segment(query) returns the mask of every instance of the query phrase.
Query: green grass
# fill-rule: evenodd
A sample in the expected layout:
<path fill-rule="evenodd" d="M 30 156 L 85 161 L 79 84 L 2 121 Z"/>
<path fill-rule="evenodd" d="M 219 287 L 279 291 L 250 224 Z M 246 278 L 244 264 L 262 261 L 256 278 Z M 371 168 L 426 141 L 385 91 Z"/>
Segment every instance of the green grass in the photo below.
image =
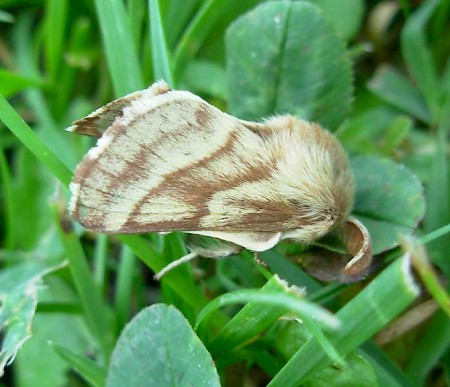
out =
<path fill-rule="evenodd" d="M 289 386 L 349 386 L 441 386 L 450 383 L 450 330 L 448 284 L 450 280 L 450 193 L 448 140 L 450 131 L 450 44 L 441 38 L 449 28 L 450 1 L 401 2 L 389 28 L 373 30 L 366 20 L 378 12 L 374 1 L 345 0 L 354 13 L 339 12 L 326 1 L 309 1 L 322 7 L 323 13 L 303 3 L 277 2 L 255 9 L 263 1 L 181 0 L 100 0 L 79 2 L 46 0 L 29 2 L 3 1 L 0 16 L 0 226 L 2 242 L 0 253 L 0 368 L 19 348 L 15 360 L 6 369 L 0 385 L 28 386 L 91 385 L 118 385 L 117 364 L 124 360 L 131 379 L 158 364 L 157 353 L 176 349 L 187 340 L 192 343 L 191 367 L 198 367 L 195 384 L 232 386 L 249 379 L 254 385 Z M 158 283 L 151 276 L 170 262 L 186 254 L 185 234 L 105 236 L 87 232 L 68 217 L 69 184 L 76 166 L 93 141 L 64 131 L 73 122 L 113 99 L 144 88 L 160 78 L 175 88 L 187 88 L 226 112 L 259 117 L 287 111 L 326 125 L 338 135 L 353 160 L 357 182 L 355 213 L 371 231 L 376 264 L 368 277 L 354 284 L 323 283 L 311 277 L 295 258 L 309 247 L 285 242 L 260 256 L 269 268 L 258 266 L 247 251 L 225 260 L 200 259 L 172 270 Z M 440 310 L 387 345 L 379 346 L 372 338 L 414 304 L 434 297 Z M 166 336 L 168 327 L 154 320 L 138 325 L 146 315 L 164 319 L 174 312 L 174 335 Z M 127 355 L 134 338 L 153 355 L 145 358 Z M 180 357 L 162 359 L 171 372 L 186 371 Z M 148 324 L 160 343 L 158 349 L 145 341 Z M 281 31 L 271 36 L 270 22 L 279 17 Z M 172 304 L 181 314 L 154 304 Z M 369 53 L 361 49 L 367 42 L 373 46 Z M 419 282 L 428 291 L 418 295 Z M 278 281 L 274 274 L 287 281 L 290 287 Z"/>

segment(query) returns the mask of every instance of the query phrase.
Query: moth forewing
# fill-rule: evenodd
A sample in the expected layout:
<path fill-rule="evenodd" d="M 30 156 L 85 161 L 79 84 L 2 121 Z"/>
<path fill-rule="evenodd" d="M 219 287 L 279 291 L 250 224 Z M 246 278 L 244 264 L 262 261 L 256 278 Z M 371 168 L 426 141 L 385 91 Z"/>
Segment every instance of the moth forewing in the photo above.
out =
<path fill-rule="evenodd" d="M 135 233 L 181 231 L 216 237 L 239 245 L 254 251 L 263 251 L 271 248 L 282 239 L 293 239 L 306 243 L 312 242 L 325 234 L 349 214 L 353 200 L 353 181 L 346 154 L 334 136 L 319 126 L 290 116 L 275 117 L 262 123 L 242 121 L 219 110 L 194 94 L 184 91 L 170 91 L 165 83 L 158 82 L 145 91 L 127 96 L 109 104 L 74 124 L 75 131 L 81 133 L 103 133 L 96 146 L 90 150 L 77 168 L 71 187 L 72 195 L 70 210 L 73 218 L 90 230 L 108 233 Z"/>

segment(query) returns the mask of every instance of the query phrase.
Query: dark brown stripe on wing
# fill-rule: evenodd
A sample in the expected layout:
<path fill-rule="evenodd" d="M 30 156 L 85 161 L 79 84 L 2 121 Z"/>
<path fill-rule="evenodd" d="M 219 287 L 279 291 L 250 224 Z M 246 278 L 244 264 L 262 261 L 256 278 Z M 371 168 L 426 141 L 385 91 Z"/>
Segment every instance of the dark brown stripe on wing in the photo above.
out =
<path fill-rule="evenodd" d="M 252 160 L 252 164 L 246 164 L 246 159 L 242 163 L 239 174 L 225 174 L 217 173 L 217 179 L 210 179 L 211 171 L 208 167 L 213 160 L 220 165 L 220 158 L 226 159 L 233 152 L 239 135 L 238 131 L 232 131 L 224 145 L 204 158 L 166 175 L 163 182 L 148 192 L 136 206 L 123 227 L 125 230 L 140 229 L 144 226 L 135 220 L 140 214 L 144 204 L 150 202 L 153 196 L 161 194 L 168 196 L 168 202 L 171 195 L 182 200 L 196 209 L 194 213 L 186 214 L 186 219 L 174 221 L 153 222 L 149 213 L 148 228 L 159 231 L 180 230 L 200 230 L 205 228 L 200 225 L 203 218 L 209 214 L 208 204 L 215 193 L 232 189 L 246 183 L 261 181 L 268 178 L 277 160 L 271 160 L 269 165 L 261 160 Z M 245 221 L 242 223 L 240 219 L 224 220 L 223 224 L 206 229 L 211 230 L 236 230 L 245 228 Z M 269 207 L 275 203 L 267 204 L 268 208 L 262 209 L 266 218 L 271 212 Z M 282 215 L 282 220 L 290 216 L 292 217 L 292 213 Z M 255 222 L 249 222 L 248 226 L 256 227 Z M 209 178 L 202 178 L 202 174 L 208 174 Z M 237 228 L 236 224 L 243 224 Z M 286 206 L 282 207 L 286 210 Z"/>
<path fill-rule="evenodd" d="M 212 182 L 208 181 L 198 181 L 192 180 L 190 171 L 194 171 L 208 164 L 209 161 L 216 158 L 225 153 L 232 150 L 237 134 L 231 131 L 230 135 L 224 145 L 206 157 L 193 163 L 180 168 L 177 170 L 164 176 L 164 180 L 156 187 L 150 190 L 136 205 L 123 227 L 125 229 L 139 228 L 143 224 L 135 221 L 136 217 L 141 214 L 141 210 L 144 204 L 150 201 L 153 196 L 160 194 L 169 195 L 170 191 L 182 198 L 187 203 L 196 207 L 197 211 L 190 216 L 187 213 L 185 221 L 169 222 L 153 222 L 149 218 L 149 222 L 155 230 L 163 231 L 176 229 L 181 230 L 197 229 L 201 218 L 209 213 L 208 209 L 205 205 L 207 200 L 198 201 L 200 198 L 196 189 L 202 189 L 203 195 L 209 197 L 220 188 Z M 165 228 L 156 228 L 156 225 Z"/>

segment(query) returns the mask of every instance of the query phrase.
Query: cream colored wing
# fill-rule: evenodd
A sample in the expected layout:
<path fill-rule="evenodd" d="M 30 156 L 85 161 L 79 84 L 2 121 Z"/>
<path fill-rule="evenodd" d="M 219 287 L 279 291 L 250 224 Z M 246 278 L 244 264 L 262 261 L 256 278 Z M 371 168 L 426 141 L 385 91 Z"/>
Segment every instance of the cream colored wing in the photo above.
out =
<path fill-rule="evenodd" d="M 276 245 L 282 238 L 282 232 L 231 232 L 209 231 L 188 231 L 189 233 L 203 235 L 227 241 L 243 247 L 249 250 L 260 252 L 268 250 Z"/>
<path fill-rule="evenodd" d="M 349 211 L 351 198 L 338 198 L 342 191 L 352 186 L 351 175 L 340 171 L 341 167 L 347 167 L 345 155 L 335 139 L 319 127 L 290 117 L 277 118 L 264 125 L 244 122 L 222 112 L 191 93 L 182 91 L 168 91 L 157 95 L 149 90 L 131 103 L 105 132 L 95 148 L 91 149 L 77 169 L 71 187 L 72 194 L 71 209 L 72 216 L 87 228 L 96 231 L 110 233 L 132 233 L 179 230 L 207 235 L 221 234 L 225 240 L 236 241 L 224 236 L 239 233 L 242 246 L 258 243 L 256 235 L 260 235 L 266 246 L 275 244 L 282 232 L 307 242 L 322 235 Z"/>

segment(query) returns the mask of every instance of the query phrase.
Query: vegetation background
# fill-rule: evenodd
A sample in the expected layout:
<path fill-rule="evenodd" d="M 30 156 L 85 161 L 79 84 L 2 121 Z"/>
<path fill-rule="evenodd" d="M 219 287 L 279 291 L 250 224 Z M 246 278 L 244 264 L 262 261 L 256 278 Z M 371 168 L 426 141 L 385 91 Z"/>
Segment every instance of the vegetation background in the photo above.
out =
<path fill-rule="evenodd" d="M 450 386 L 450 302 L 448 296 L 450 239 L 449 161 L 450 95 L 450 0 L 407 1 L 319 0 L 304 1 L 145 0 L 0 0 L 0 227 L 3 245 L 0 251 L 0 373 L 6 365 L 0 386 L 129 385 L 325 386 Z M 369 276 L 359 283 L 348 284 L 319 282 L 304 271 L 297 259 L 308 247 L 283 243 L 260 257 L 270 268 L 255 265 L 249 252 L 220 261 L 202 259 L 174 270 L 159 283 L 152 280 L 153 272 L 187 253 L 184 234 L 109 237 L 87 233 L 67 218 L 68 185 L 75 167 L 93 141 L 64 131 L 71 123 L 113 99 L 144 88 L 162 77 L 175 89 L 188 89 L 238 117 L 258 120 L 276 113 L 289 113 L 317 122 L 334 131 L 350 155 L 358 189 L 354 213 L 368 228 L 373 240 L 375 266 Z M 298 287 L 289 289 L 275 274 Z"/>

